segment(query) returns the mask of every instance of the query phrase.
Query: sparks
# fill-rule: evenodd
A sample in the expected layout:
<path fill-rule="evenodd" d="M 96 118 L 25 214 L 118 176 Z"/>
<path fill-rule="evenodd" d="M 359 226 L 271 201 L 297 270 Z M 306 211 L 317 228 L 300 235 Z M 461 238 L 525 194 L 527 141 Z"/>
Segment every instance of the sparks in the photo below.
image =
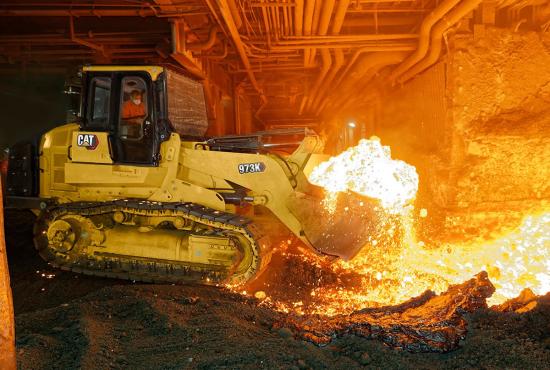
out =
<path fill-rule="evenodd" d="M 517 229 L 489 239 L 458 243 L 442 243 L 436 247 L 417 239 L 412 202 L 415 198 L 418 187 L 418 176 L 414 167 L 401 161 L 392 159 L 389 147 L 380 145 L 379 140 L 361 140 L 359 144 L 317 166 L 309 177 L 309 181 L 326 189 L 325 205 L 329 211 L 334 211 L 339 192 L 352 191 L 368 197 L 378 199 L 388 214 L 387 219 L 380 220 L 385 233 L 391 241 L 391 247 L 374 239 L 370 246 L 352 261 L 338 261 L 333 266 L 334 271 L 341 273 L 352 271 L 361 276 L 361 288 L 347 289 L 331 286 L 316 288 L 310 296 L 316 301 L 311 312 L 329 315 L 351 312 L 365 307 L 398 304 L 421 294 L 428 289 L 438 293 L 445 291 L 450 285 L 462 283 L 481 271 L 486 271 L 497 292 L 487 301 L 491 305 L 498 304 L 515 297 L 525 288 L 529 288 L 536 294 L 544 294 L 550 291 L 550 213 L 544 210 L 526 216 Z M 428 215 L 427 209 L 421 209 L 418 216 L 425 219 Z"/>
<path fill-rule="evenodd" d="M 378 138 L 362 139 L 357 146 L 348 149 L 342 153 L 318 165 L 309 176 L 309 181 L 316 185 L 324 187 L 327 192 L 325 204 L 328 209 L 334 210 L 338 192 L 353 191 L 367 197 L 378 199 L 383 207 L 389 211 L 397 211 L 401 209 L 415 198 L 418 187 L 418 177 L 415 167 L 399 160 L 392 159 L 390 147 L 382 146 Z"/>

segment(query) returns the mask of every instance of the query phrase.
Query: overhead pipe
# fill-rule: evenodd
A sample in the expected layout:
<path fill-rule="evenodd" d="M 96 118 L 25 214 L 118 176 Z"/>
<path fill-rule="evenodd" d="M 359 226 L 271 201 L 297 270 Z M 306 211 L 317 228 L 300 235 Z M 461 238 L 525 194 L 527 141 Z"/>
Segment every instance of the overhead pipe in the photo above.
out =
<path fill-rule="evenodd" d="M 284 10 L 287 12 L 288 21 L 289 23 L 289 27 L 287 35 L 293 35 L 294 33 L 294 20 L 293 9 L 290 5 L 291 0 L 287 0 L 287 1 L 289 4 L 289 6 L 285 6 Z"/>
<path fill-rule="evenodd" d="M 171 52 L 170 56 L 189 72 L 197 78 L 202 80 L 206 77 L 201 65 L 197 61 L 186 49 L 185 38 L 185 23 L 181 20 L 175 20 L 171 22 Z"/>
<path fill-rule="evenodd" d="M 157 16 L 158 13 L 154 10 L 150 9 L 139 9 L 133 10 L 129 9 L 125 10 L 95 9 L 34 9 L 28 9 L 4 9 L 0 11 L 0 17 L 63 17 L 67 16 L 82 17 L 150 17 Z M 174 16 L 183 15 L 184 13 L 177 12 Z M 67 7 L 72 4 L 67 3 Z"/>
<path fill-rule="evenodd" d="M 235 2 L 235 0 L 227 0 L 227 4 L 228 6 L 234 21 L 235 25 L 237 29 L 241 29 L 243 23 L 240 14 L 239 10 Z"/>
<path fill-rule="evenodd" d="M 318 25 L 317 35 L 323 36 L 327 34 L 329 25 L 334 7 L 335 3 L 335 0 L 324 0 Z"/>
<path fill-rule="evenodd" d="M 356 62 L 360 55 L 367 52 L 372 52 L 370 48 L 368 47 L 364 47 L 357 49 L 342 72 L 341 72 L 339 77 L 338 78 L 335 82 L 334 87 L 335 90 L 339 87 L 340 83 L 346 78 L 349 72 L 354 66 Z"/>
<path fill-rule="evenodd" d="M 331 33 L 332 35 L 336 35 L 340 33 L 349 4 L 350 0 L 340 0 L 334 16 L 334 20 L 332 24 Z M 318 97 L 323 96 L 327 85 L 331 83 L 338 72 L 342 67 L 343 61 L 343 54 L 341 49 L 335 49 L 335 58 L 336 60 L 335 67 L 329 76 L 331 80 L 324 83 L 322 89 L 317 92 L 313 92 L 316 94 L 313 105 L 316 109 L 314 110 L 318 111 L 318 107 L 316 102 L 319 101 Z M 328 31 L 328 24 L 323 23 L 321 30 L 326 32 L 324 28 L 326 26 Z M 342 62 L 339 63 L 340 57 L 342 58 Z M 330 22 L 330 13 L 328 19 Z M 332 8 L 329 12 L 332 13 Z M 334 3 L 331 5 L 334 6 Z"/>
<path fill-rule="evenodd" d="M 311 92 L 312 96 L 308 101 L 307 111 L 311 108 L 316 109 L 318 103 L 321 96 L 323 96 L 325 87 L 331 82 L 343 63 L 343 54 L 340 48 L 337 53 L 335 50 L 335 65 L 332 71 L 327 76 L 327 82 L 323 81 L 322 88 Z M 319 22 L 319 26 L 317 34 L 319 36 L 326 36 L 330 22 L 335 3 L 335 0 L 328 0 L 324 2 Z M 350 1 L 341 1 L 338 6 L 336 12 L 338 16 L 338 19 L 335 18 L 331 32 L 333 35 L 338 34 L 343 23 L 343 19 Z M 313 64 L 315 53 L 315 48 L 310 57 L 310 64 Z"/>
<path fill-rule="evenodd" d="M 327 74 L 331 66 L 332 62 L 329 49 L 322 49 L 321 51 L 322 63 L 322 67 L 320 73 L 317 78 L 315 82 L 311 91 L 317 91 L 319 88 L 323 80 Z M 310 105 L 311 96 L 305 96 L 302 100 L 301 105 L 299 111 L 300 116 L 306 107 Z"/>
<path fill-rule="evenodd" d="M 315 14 L 314 17 L 314 25 L 318 25 L 315 28 L 314 33 L 319 36 L 325 36 L 328 31 L 328 26 L 330 22 L 330 18 L 332 15 L 332 11 L 334 7 L 335 0 L 323 0 L 323 6 L 320 11 L 320 14 L 318 22 L 315 22 Z M 312 49 L 309 58 L 309 65 L 313 64 L 315 57 L 316 49 Z M 320 3 L 320 1 L 317 2 Z"/>
<path fill-rule="evenodd" d="M 324 80 L 321 86 L 316 93 L 311 106 L 311 111 L 317 115 L 320 111 L 321 103 L 328 94 L 328 90 L 331 88 L 331 84 L 339 70 L 342 68 L 344 61 L 344 54 L 342 49 L 335 49 L 334 52 L 335 56 L 334 61 L 335 59 L 334 66 L 330 72 Z"/>
<path fill-rule="evenodd" d="M 304 17 L 304 25 L 303 34 L 306 36 L 310 36 L 312 32 L 313 16 L 316 0 L 304 0 L 306 1 Z M 310 58 L 311 50 L 306 48 L 304 51 L 304 67 L 308 67 Z"/>
<path fill-rule="evenodd" d="M 289 31 L 288 35 L 293 35 L 295 27 L 294 24 L 295 19 L 294 18 L 293 8 L 289 5 L 286 9 L 288 11 L 289 23 Z M 290 3 L 292 1 L 290 0 L 286 0 Z"/>
<path fill-rule="evenodd" d="M 457 4 L 461 1 L 459 0 L 445 0 L 429 13 L 422 23 L 419 34 L 418 48 L 394 70 L 390 74 L 389 79 L 394 83 L 400 76 L 423 58 L 424 58 L 428 51 L 432 27 L 447 13 Z"/>
<path fill-rule="evenodd" d="M 334 88 L 333 91 L 338 93 L 337 97 L 334 94 L 332 99 L 326 99 L 319 110 L 323 111 L 327 107 L 338 110 L 349 100 L 353 100 L 353 97 L 363 94 L 362 90 L 365 84 L 369 82 L 382 68 L 402 62 L 408 53 L 404 51 L 395 51 L 393 52 L 376 52 L 365 55 L 355 63 L 354 68 L 347 73 L 348 77 L 343 81 L 340 88 Z"/>
<path fill-rule="evenodd" d="M 426 57 L 402 75 L 398 80 L 399 83 L 403 83 L 420 73 L 438 61 L 441 54 L 443 34 L 451 27 L 460 21 L 464 17 L 478 7 L 482 0 L 465 0 L 454 8 L 436 24 L 432 31 L 430 52 Z"/>
<path fill-rule="evenodd" d="M 79 38 L 75 35 L 74 28 L 74 27 L 73 16 L 69 17 L 70 39 L 74 42 L 81 45 L 85 46 L 97 51 L 101 52 L 103 56 L 107 56 L 106 53 L 105 49 L 102 45 L 98 45 L 94 43 Z"/>
<path fill-rule="evenodd" d="M 278 43 L 280 45 L 287 45 L 314 44 L 318 44 L 322 45 L 328 43 L 354 42 L 369 41 L 396 40 L 418 39 L 418 34 L 362 34 L 360 35 L 333 35 L 303 36 L 299 38 L 293 37 L 288 37 Z"/>
<path fill-rule="evenodd" d="M 265 103 L 267 99 L 264 94 L 257 81 L 254 74 L 251 69 L 251 65 L 245 50 L 244 46 L 237 28 L 235 23 L 233 19 L 226 0 L 217 0 L 222 16 L 228 28 L 236 49 L 247 72 L 250 81 L 255 90 L 260 94 L 260 99 Z"/>
<path fill-rule="evenodd" d="M 295 35 L 298 36 L 302 36 L 303 32 L 304 12 L 304 0 L 295 0 L 294 16 L 295 18 L 294 24 L 295 30 Z"/>
<path fill-rule="evenodd" d="M 321 13 L 321 10 L 323 6 L 323 2 L 327 0 L 316 0 L 315 3 L 313 14 L 312 23 L 312 34 L 317 34 L 319 26 L 319 21 Z"/>
<path fill-rule="evenodd" d="M 209 12 L 209 13 L 214 19 L 216 24 L 221 26 L 222 22 L 215 7 L 213 3 L 216 0 L 204 0 L 208 8 Z M 227 32 L 226 32 L 225 28 L 222 27 L 221 29 L 228 38 L 229 36 Z"/>
<path fill-rule="evenodd" d="M 312 27 L 312 35 L 319 35 L 319 27 L 321 16 L 322 10 L 326 8 L 327 0 L 316 0 L 313 16 Z M 316 49 L 312 48 L 309 54 L 309 58 L 306 65 L 312 65 L 314 62 L 316 54 Z M 330 2 L 334 0 L 328 0 Z"/>
<path fill-rule="evenodd" d="M 222 60 L 226 58 L 228 54 L 228 44 L 227 40 L 224 40 L 223 45 L 223 52 L 220 54 L 211 54 L 205 55 L 208 59 L 213 60 Z"/>
<path fill-rule="evenodd" d="M 333 22 L 332 21 L 331 34 L 334 35 L 339 34 L 341 30 L 343 23 L 350 1 L 351 0 L 340 0 L 337 7 Z"/>
<path fill-rule="evenodd" d="M 280 31 L 280 23 L 278 15 L 278 11 L 279 10 L 274 7 L 268 7 L 268 13 L 270 14 L 271 24 L 272 24 L 272 28 L 274 31 L 275 40 L 278 41 L 280 37 L 281 32 Z"/>
<path fill-rule="evenodd" d="M 283 15 L 284 29 L 283 36 L 287 36 L 291 34 L 290 27 L 288 12 L 288 7 L 284 6 L 282 10 L 283 10 Z"/>
<path fill-rule="evenodd" d="M 209 49 L 213 47 L 217 40 L 217 34 L 219 30 L 219 26 L 215 26 L 211 27 L 209 32 L 209 36 L 207 40 L 201 43 L 197 43 L 189 44 L 187 45 L 187 49 L 193 51 L 204 51 Z"/>
<path fill-rule="evenodd" d="M 354 68 L 356 62 L 361 55 L 365 53 L 370 52 L 376 51 L 371 46 L 368 46 L 357 49 L 344 69 L 334 84 L 334 90 L 336 90 L 342 82 L 347 76 L 351 69 Z M 387 50 L 390 51 L 406 51 L 406 47 L 401 50 Z M 373 58 L 377 58 L 375 55 Z"/>
<path fill-rule="evenodd" d="M 312 31 L 313 15 L 315 4 L 315 0 L 305 0 L 306 2 L 304 16 L 304 30 L 303 34 L 307 36 L 311 35 Z"/>
<path fill-rule="evenodd" d="M 264 28 L 265 28 L 267 44 L 268 50 L 271 50 L 271 44 L 272 46 L 271 39 L 271 29 L 269 17 L 267 10 L 264 6 L 261 8 L 263 23 L 264 21 Z M 262 4 L 264 0 L 261 0 Z"/>

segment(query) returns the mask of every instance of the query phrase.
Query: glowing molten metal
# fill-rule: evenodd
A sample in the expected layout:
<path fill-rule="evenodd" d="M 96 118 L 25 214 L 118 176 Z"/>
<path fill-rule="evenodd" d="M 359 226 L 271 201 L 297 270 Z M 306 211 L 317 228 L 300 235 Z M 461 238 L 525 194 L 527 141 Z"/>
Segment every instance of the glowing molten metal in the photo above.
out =
<path fill-rule="evenodd" d="M 380 200 L 382 206 L 388 210 L 399 210 L 415 198 L 418 187 L 418 176 L 414 167 L 402 161 L 392 159 L 389 146 L 382 146 L 378 138 L 369 140 L 361 140 L 357 146 L 348 149 L 342 153 L 318 165 L 309 176 L 309 182 L 324 187 L 328 193 L 327 198 L 336 201 L 336 194 L 340 192 L 353 191 L 362 195 Z"/>
<path fill-rule="evenodd" d="M 352 273 L 359 276 L 360 284 L 351 287 L 333 286 L 320 286 L 311 292 L 312 303 L 307 311 L 330 315 L 350 312 L 367 307 L 398 304 L 418 295 L 429 289 L 438 293 L 445 291 L 450 285 L 462 283 L 481 271 L 486 271 L 497 292 L 489 299 L 488 304 L 498 304 L 515 297 L 525 288 L 529 288 L 536 294 L 544 294 L 550 290 L 550 212 L 544 212 L 526 216 L 519 228 L 488 240 L 479 240 L 460 243 L 441 243 L 429 247 L 429 241 L 420 241 L 416 238 L 413 208 L 410 204 L 414 201 L 418 187 L 418 176 L 414 167 L 400 161 L 391 159 L 389 148 L 382 146 L 378 140 L 362 140 L 359 144 L 334 157 L 315 168 L 308 180 L 326 189 L 325 207 L 334 210 L 338 192 L 352 191 L 379 200 L 386 214 L 380 222 L 382 232 L 375 236 L 357 257 L 348 262 L 340 261 L 334 264 L 332 269 L 339 274 Z M 427 212 L 423 209 L 419 216 L 425 217 Z"/>

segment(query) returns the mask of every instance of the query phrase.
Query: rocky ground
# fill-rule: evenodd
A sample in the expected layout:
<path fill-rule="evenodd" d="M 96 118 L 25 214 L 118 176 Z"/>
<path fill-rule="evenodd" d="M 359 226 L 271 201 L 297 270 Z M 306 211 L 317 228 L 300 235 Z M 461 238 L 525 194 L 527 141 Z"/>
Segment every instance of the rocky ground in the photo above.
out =
<path fill-rule="evenodd" d="M 6 216 L 7 241 L 16 315 L 18 363 L 20 369 L 91 369 L 276 368 L 434 368 L 539 369 L 550 368 L 550 296 L 531 298 L 500 308 L 502 312 L 481 307 L 469 313 L 465 302 L 471 295 L 452 295 L 460 298 L 437 320 L 424 327 L 399 326 L 395 328 L 415 330 L 413 334 L 421 337 L 437 331 L 447 333 L 447 327 L 452 329 L 456 319 L 462 320 L 467 333 L 457 349 L 444 353 L 413 353 L 390 346 L 383 336 L 367 335 L 357 327 L 376 332 L 366 316 L 376 316 L 377 312 L 369 311 L 330 320 L 289 316 L 267 308 L 258 301 L 215 287 L 134 284 L 130 282 L 93 278 L 55 270 L 44 264 L 34 252 L 32 245 L 32 215 L 10 212 Z M 415 310 L 394 309 L 386 309 L 385 318 L 414 321 Z M 329 340 L 322 346 L 311 343 L 311 333 L 328 335 Z M 420 304 L 427 309 L 437 307 L 438 298 L 424 296 Z M 485 287 L 476 299 L 482 303 Z M 387 330 L 392 338 L 391 324 Z"/>

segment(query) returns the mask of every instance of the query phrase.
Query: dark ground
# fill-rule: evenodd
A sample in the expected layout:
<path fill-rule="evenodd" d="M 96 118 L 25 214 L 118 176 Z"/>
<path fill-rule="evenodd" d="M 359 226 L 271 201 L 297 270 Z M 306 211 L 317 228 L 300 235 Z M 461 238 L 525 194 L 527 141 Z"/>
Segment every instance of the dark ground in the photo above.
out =
<path fill-rule="evenodd" d="M 411 353 L 390 348 L 380 342 L 346 334 L 322 348 L 301 340 L 288 328 L 274 329 L 274 324 L 285 319 L 285 315 L 257 305 L 258 301 L 213 287 L 134 284 L 116 280 L 93 278 L 55 270 L 43 263 L 32 247 L 32 216 L 9 211 L 6 215 L 7 242 L 16 316 L 18 363 L 20 369 L 106 369 L 261 368 L 332 368 L 336 369 L 371 368 L 417 368 L 550 369 L 550 295 L 539 301 L 537 307 L 523 314 L 513 312 L 501 313 L 488 309 L 481 309 L 467 316 L 468 334 L 459 349 L 445 354 L 429 353 Z"/>

